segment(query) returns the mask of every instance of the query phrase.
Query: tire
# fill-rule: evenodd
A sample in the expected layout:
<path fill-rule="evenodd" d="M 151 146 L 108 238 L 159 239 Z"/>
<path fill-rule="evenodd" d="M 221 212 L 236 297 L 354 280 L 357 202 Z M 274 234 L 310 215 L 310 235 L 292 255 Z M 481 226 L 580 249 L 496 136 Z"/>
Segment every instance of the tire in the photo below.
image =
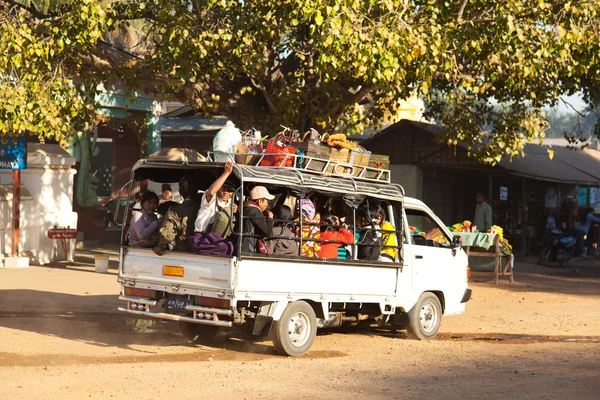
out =
<path fill-rule="evenodd" d="M 441 325 L 442 309 L 440 302 L 437 296 L 430 292 L 425 292 L 420 297 L 417 303 L 410 312 L 410 323 L 408 327 L 408 334 L 411 338 L 421 340 L 429 340 L 434 338 L 437 334 Z"/>
<path fill-rule="evenodd" d="M 570 258 L 565 259 L 567 260 L 559 260 L 558 262 L 558 266 L 561 268 L 567 268 L 569 264 Z"/>
<path fill-rule="evenodd" d="M 297 301 L 288 304 L 279 321 L 275 321 L 272 330 L 272 338 L 273 344 L 278 353 L 289 356 L 300 356 L 306 353 L 311 348 L 316 336 L 317 326 L 316 316 L 314 311 L 310 305 L 304 301 Z"/>
<path fill-rule="evenodd" d="M 204 343 L 213 342 L 220 328 L 216 326 L 204 325 L 181 321 L 179 321 L 179 328 L 180 332 L 184 337 L 193 342 Z"/>
<path fill-rule="evenodd" d="M 542 250 L 538 259 L 538 265 L 542 266 L 546 265 L 550 256 L 551 251 L 551 247 L 549 245 Z"/>

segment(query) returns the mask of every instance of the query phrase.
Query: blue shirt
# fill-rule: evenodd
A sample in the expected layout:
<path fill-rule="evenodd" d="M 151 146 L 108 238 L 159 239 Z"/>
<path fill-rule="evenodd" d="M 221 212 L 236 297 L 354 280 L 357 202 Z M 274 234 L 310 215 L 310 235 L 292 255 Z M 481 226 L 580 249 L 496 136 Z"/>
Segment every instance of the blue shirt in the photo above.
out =
<path fill-rule="evenodd" d="M 586 218 L 584 222 L 580 222 L 578 226 L 578 230 L 582 231 L 587 235 L 589 232 L 591 225 L 592 222 L 595 222 L 600 223 L 600 218 L 594 216 L 592 212 L 589 212 L 586 216 Z"/>

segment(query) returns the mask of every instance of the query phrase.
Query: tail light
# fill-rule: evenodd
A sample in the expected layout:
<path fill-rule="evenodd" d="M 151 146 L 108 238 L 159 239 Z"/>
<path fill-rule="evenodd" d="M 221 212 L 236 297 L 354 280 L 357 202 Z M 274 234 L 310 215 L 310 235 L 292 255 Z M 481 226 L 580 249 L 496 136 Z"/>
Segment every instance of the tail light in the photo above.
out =
<path fill-rule="evenodd" d="M 220 299 L 208 297 L 196 296 L 195 299 L 195 304 L 201 306 L 212 307 L 217 308 L 221 308 L 225 309 L 230 307 L 230 301 L 225 299 Z"/>
<path fill-rule="evenodd" d="M 156 296 L 156 291 L 152 290 L 142 289 L 137 288 L 125 287 L 124 292 L 125 295 L 135 296 L 145 298 L 149 298 L 154 299 Z"/>

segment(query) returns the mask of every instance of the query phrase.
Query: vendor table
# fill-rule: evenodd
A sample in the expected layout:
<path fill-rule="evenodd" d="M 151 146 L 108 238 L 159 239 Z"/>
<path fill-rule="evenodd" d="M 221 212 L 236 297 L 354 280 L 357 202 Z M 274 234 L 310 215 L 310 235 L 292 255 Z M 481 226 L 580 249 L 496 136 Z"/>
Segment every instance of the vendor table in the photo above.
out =
<path fill-rule="evenodd" d="M 514 283 L 513 267 L 514 265 L 514 255 L 503 253 L 499 240 L 498 234 L 488 233 L 455 232 L 454 235 L 461 237 L 462 245 L 470 259 L 473 256 L 488 258 L 493 258 L 493 270 L 489 269 L 477 269 L 470 266 L 473 271 L 489 272 L 494 274 L 495 282 L 497 285 L 499 276 L 507 276 L 510 283 Z"/>

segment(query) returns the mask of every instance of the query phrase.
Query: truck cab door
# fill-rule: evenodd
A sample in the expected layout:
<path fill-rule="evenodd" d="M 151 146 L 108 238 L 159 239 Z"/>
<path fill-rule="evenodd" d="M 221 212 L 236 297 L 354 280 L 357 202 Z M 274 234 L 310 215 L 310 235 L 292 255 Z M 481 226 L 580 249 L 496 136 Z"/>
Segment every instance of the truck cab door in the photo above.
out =
<path fill-rule="evenodd" d="M 439 291 L 443 293 L 446 305 L 450 307 L 449 311 L 454 312 L 454 308 L 460 307 L 460 302 L 466 288 L 466 256 L 462 250 L 452 248 L 452 238 L 441 222 L 429 209 L 421 207 L 405 207 L 406 219 L 410 232 L 408 236 L 411 243 L 410 248 L 409 262 L 412 263 L 413 279 L 413 289 L 418 292 L 433 291 Z"/>

